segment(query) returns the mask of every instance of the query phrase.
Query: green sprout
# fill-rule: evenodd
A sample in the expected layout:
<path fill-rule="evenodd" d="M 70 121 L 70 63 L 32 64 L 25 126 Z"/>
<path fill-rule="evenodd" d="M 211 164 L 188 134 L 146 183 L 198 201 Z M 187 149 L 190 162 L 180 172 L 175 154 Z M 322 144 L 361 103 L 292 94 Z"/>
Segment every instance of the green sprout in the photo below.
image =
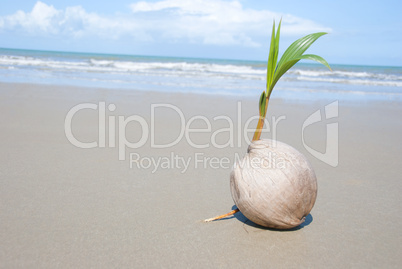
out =
<path fill-rule="evenodd" d="M 275 22 L 274 20 L 272 31 L 270 48 L 267 67 L 267 79 L 266 90 L 262 92 L 259 102 L 259 112 L 260 118 L 252 140 L 260 140 L 261 133 L 264 123 L 269 101 L 269 99 L 273 89 L 280 78 L 299 61 L 303 59 L 312 60 L 320 63 L 331 69 L 327 61 L 318 55 L 310 54 L 303 54 L 318 38 L 326 34 L 325 32 L 321 32 L 310 34 L 297 40 L 290 45 L 283 54 L 278 63 L 279 42 L 280 36 L 281 20 L 278 27 L 275 35 Z"/>

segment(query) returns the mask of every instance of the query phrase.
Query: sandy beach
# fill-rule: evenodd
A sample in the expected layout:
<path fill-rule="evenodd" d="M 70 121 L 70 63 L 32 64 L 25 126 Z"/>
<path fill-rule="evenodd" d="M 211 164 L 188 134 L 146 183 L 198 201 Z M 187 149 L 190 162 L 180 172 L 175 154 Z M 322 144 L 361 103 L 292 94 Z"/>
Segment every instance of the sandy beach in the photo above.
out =
<path fill-rule="evenodd" d="M 398 268 L 402 267 L 401 197 L 402 183 L 401 102 L 365 102 L 339 101 L 339 116 L 314 124 L 305 129 L 303 141 L 301 134 L 303 124 L 310 115 L 336 100 L 293 102 L 273 98 L 268 109 L 268 121 L 282 117 L 275 131 L 276 138 L 295 147 L 306 156 L 314 168 L 318 181 L 318 196 L 315 206 L 303 226 L 291 231 L 276 231 L 257 226 L 238 213 L 233 217 L 205 224 L 203 219 L 229 212 L 234 205 L 229 188 L 229 176 L 236 154 L 243 157 L 248 145 L 243 132 L 248 120 L 258 114 L 258 98 L 240 98 L 216 95 L 203 95 L 27 84 L 0 83 L 1 164 L 0 175 L 0 268 L 304 268 Z M 338 165 L 334 167 L 313 156 L 304 145 L 325 153 L 326 141 L 326 127 L 328 123 L 339 123 Z M 71 119 L 71 131 L 76 140 L 90 148 L 75 147 L 66 135 L 66 117 L 72 108 L 85 104 Z M 200 133 L 187 133 L 182 121 L 190 128 L 207 130 Z M 222 128 L 233 129 L 233 138 L 230 130 L 211 135 Z M 135 149 L 125 146 L 137 142 L 142 145 Z M 271 138 L 274 133 L 272 129 L 262 137 Z M 176 141 L 171 147 L 155 148 Z M 250 121 L 250 130 L 256 125 L 256 121 Z M 209 131 L 205 118 L 211 123 Z M 123 136 L 128 140 L 121 146 Z M 227 119 L 234 121 L 232 127 Z M 149 132 L 144 134 L 144 125 Z"/>

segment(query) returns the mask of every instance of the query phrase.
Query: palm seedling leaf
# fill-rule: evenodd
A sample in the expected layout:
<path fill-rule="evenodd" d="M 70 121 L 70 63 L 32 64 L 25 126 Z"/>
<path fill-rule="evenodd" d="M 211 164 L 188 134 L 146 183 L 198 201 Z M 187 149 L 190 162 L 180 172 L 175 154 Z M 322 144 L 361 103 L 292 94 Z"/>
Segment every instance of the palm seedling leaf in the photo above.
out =
<path fill-rule="evenodd" d="M 309 54 L 302 54 L 319 38 L 327 33 L 322 32 L 310 34 L 297 40 L 289 46 L 282 56 L 275 69 L 273 73 L 272 80 L 269 80 L 269 84 L 267 84 L 267 97 L 268 99 L 274 87 L 282 75 L 284 74 L 299 61 L 303 59 L 313 60 L 323 64 L 331 69 L 329 65 L 326 60 L 321 57 L 317 55 Z M 277 38 L 279 44 L 279 26 L 278 28 L 278 32 L 275 38 Z M 271 44 L 272 47 L 272 41 Z"/>
<path fill-rule="evenodd" d="M 281 22 L 280 20 L 278 27 L 276 35 L 275 34 L 275 22 L 273 23 L 273 27 L 271 37 L 270 51 L 269 54 L 267 68 L 267 89 L 271 83 L 273 79 L 278 57 L 279 49 L 279 42 L 280 34 Z"/>

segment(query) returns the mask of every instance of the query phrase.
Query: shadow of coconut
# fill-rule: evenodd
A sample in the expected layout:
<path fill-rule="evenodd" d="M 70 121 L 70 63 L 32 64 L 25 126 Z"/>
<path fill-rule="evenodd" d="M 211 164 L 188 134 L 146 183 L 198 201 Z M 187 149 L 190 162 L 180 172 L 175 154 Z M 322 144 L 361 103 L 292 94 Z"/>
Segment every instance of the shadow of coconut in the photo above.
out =
<path fill-rule="evenodd" d="M 310 224 L 313 220 L 313 218 L 311 214 L 309 214 L 305 217 L 305 221 L 303 223 L 296 227 L 289 229 L 284 230 L 271 228 L 268 228 L 257 224 L 248 219 L 239 211 L 232 216 L 224 219 L 226 219 L 235 218 L 241 222 L 249 226 L 261 229 L 273 231 L 283 232 L 296 231 L 301 229 Z M 234 210 L 238 208 L 234 205 L 232 208 L 232 210 Z"/>

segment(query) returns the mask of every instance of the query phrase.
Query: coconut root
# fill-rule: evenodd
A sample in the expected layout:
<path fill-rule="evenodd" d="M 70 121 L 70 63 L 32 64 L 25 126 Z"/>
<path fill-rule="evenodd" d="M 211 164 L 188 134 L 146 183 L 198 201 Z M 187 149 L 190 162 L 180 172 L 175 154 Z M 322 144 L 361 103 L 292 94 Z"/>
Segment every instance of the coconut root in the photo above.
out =
<path fill-rule="evenodd" d="M 225 214 L 211 218 L 203 220 L 205 221 L 203 222 L 209 222 L 225 218 L 226 217 L 233 215 L 239 211 L 239 209 L 236 209 L 232 211 L 226 214 Z"/>

